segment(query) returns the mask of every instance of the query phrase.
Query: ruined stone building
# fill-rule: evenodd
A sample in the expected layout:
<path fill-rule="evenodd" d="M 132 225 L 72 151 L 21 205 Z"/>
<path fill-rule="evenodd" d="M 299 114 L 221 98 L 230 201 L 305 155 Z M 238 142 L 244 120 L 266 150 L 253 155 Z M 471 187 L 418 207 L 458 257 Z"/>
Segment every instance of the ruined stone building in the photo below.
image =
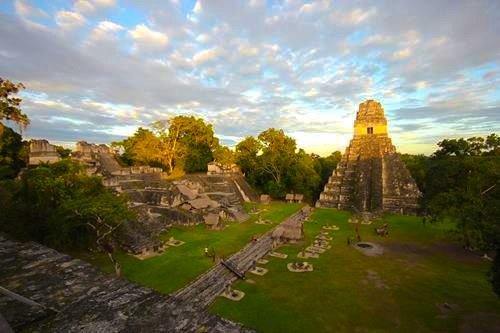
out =
<path fill-rule="evenodd" d="M 37 165 L 41 163 L 53 163 L 58 161 L 61 159 L 57 151 L 55 146 L 51 144 L 46 140 L 33 140 L 30 142 L 29 161 L 29 165 Z"/>
<path fill-rule="evenodd" d="M 360 104 L 354 124 L 354 136 L 346 150 L 339 164 L 330 177 L 316 204 L 317 207 L 330 207 L 353 210 L 355 212 L 371 212 L 376 213 L 385 212 L 401 214 L 415 214 L 418 206 L 417 201 L 421 193 L 409 172 L 397 154 L 396 149 L 388 135 L 386 118 L 381 104 L 373 100 L 368 100 Z"/>

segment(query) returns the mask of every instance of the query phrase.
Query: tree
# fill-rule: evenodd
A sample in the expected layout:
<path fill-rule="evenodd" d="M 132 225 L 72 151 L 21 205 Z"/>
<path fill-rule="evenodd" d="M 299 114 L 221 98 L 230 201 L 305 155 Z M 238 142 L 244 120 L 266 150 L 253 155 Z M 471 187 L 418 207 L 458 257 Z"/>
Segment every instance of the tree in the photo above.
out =
<path fill-rule="evenodd" d="M 294 139 L 284 134 L 283 130 L 278 130 L 271 128 L 259 134 L 258 138 L 261 142 L 263 146 L 261 158 L 261 167 L 264 172 L 271 176 L 274 181 L 278 184 L 280 184 L 282 179 L 281 180 L 283 174 L 294 158 L 296 147 L 296 143 Z"/>
<path fill-rule="evenodd" d="M 252 136 L 248 136 L 236 145 L 236 162 L 240 167 L 243 173 L 248 175 L 252 172 L 257 170 L 257 156 L 261 151 L 263 147 L 262 143 Z"/>
<path fill-rule="evenodd" d="M 342 155 L 340 151 L 336 151 L 325 157 L 321 157 L 312 153 L 312 157 L 315 162 L 315 168 L 321 179 L 320 190 L 321 191 L 326 183 L 327 183 L 329 178 L 339 162 L 340 162 Z M 319 192 L 318 195 L 319 197 Z"/>
<path fill-rule="evenodd" d="M 11 81 L 0 78 L 0 131 L 4 130 L 3 129 L 3 125 L 1 122 L 3 119 L 12 121 L 18 125 L 22 128 L 24 128 L 28 126 L 30 122 L 28 116 L 21 111 L 20 106 L 22 99 L 11 96 L 17 94 L 20 90 L 25 88 L 22 83 L 12 83 Z"/>
<path fill-rule="evenodd" d="M 81 248 L 94 247 L 107 254 L 114 266 L 116 273 L 120 274 L 120 266 L 114 254 L 114 250 L 116 246 L 116 231 L 125 220 L 133 218 L 133 213 L 128 209 L 125 198 L 113 194 L 105 188 L 100 178 L 87 175 L 81 165 L 70 160 L 66 159 L 49 165 L 42 165 L 26 171 L 19 180 L 8 180 L 0 183 L 0 208 L 2 212 L 0 216 L 0 229 L 20 239 L 33 240 L 58 248 Z"/>
<path fill-rule="evenodd" d="M 213 155 L 214 161 L 215 161 L 222 164 L 223 165 L 230 165 L 236 163 L 236 155 L 234 151 L 225 146 L 220 145 L 213 150 Z"/>
<path fill-rule="evenodd" d="M 258 138 L 247 137 L 236 145 L 236 160 L 249 182 L 261 192 L 269 193 L 273 197 L 282 197 L 288 192 L 303 193 L 307 201 L 313 201 L 318 197 L 322 187 L 320 174 L 322 167 L 318 155 L 310 155 L 300 148 L 297 152 L 295 140 L 287 135 L 281 130 L 271 128 L 259 134 Z M 337 162 L 326 171 L 331 173 Z M 340 153 L 333 155 L 340 160 Z"/>
<path fill-rule="evenodd" d="M 421 154 L 419 155 L 403 154 L 399 154 L 400 158 L 407 168 L 415 181 L 419 189 L 423 192 L 425 191 L 425 180 L 429 167 L 430 162 L 429 157 Z"/>
<path fill-rule="evenodd" d="M 206 124 L 203 119 L 190 116 L 177 116 L 172 119 L 167 121 L 158 121 L 153 124 L 154 129 L 164 144 L 164 149 L 163 153 L 165 161 L 171 173 L 176 166 L 183 168 L 187 161 L 189 172 L 206 171 L 207 164 L 213 159 L 212 153 L 219 144 L 218 140 L 214 135 L 212 124 Z"/>
<path fill-rule="evenodd" d="M 62 207 L 65 213 L 65 219 L 78 220 L 82 225 L 86 225 L 92 233 L 98 250 L 106 254 L 112 263 L 117 276 L 121 276 L 121 266 L 119 261 L 115 254 L 116 248 L 116 240 L 115 238 L 116 232 L 123 222 L 133 217 L 133 214 L 126 207 L 126 201 L 123 199 L 114 195 L 110 192 L 103 192 L 93 196 L 78 197 L 64 203 Z"/>
<path fill-rule="evenodd" d="M 299 149 L 288 169 L 286 171 L 286 188 L 296 193 L 302 193 L 307 200 L 312 201 L 318 197 L 321 190 L 320 186 L 321 182 L 320 174 L 315 170 L 315 161 L 313 157 L 305 152 L 303 149 Z"/>
<path fill-rule="evenodd" d="M 59 155 L 61 158 L 65 158 L 69 157 L 72 151 L 72 150 L 68 148 L 64 148 L 63 146 L 56 146 L 56 150 Z"/>
<path fill-rule="evenodd" d="M 4 127 L 4 131 L 0 131 L 0 180 L 16 177 L 21 168 L 25 167 L 25 162 L 23 159 L 28 145 L 22 141 L 21 135 L 17 133 L 9 127 Z"/>
<path fill-rule="evenodd" d="M 490 155 L 494 155 L 499 156 L 500 154 L 500 137 L 497 135 L 493 133 L 486 137 L 485 144 L 487 151 L 485 154 Z"/>
<path fill-rule="evenodd" d="M 133 165 L 147 165 L 161 167 L 165 165 L 165 161 L 164 150 L 165 150 L 164 143 L 151 130 L 140 127 L 132 136 L 127 138 L 122 141 L 112 143 L 113 146 L 120 146 L 124 148 L 124 152 L 121 157 L 126 164 Z"/>

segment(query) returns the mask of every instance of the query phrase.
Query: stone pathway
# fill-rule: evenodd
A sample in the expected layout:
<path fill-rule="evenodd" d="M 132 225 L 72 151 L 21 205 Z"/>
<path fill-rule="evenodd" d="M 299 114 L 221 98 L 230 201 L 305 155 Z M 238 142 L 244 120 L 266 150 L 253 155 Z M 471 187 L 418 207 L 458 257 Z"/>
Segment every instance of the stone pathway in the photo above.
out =
<path fill-rule="evenodd" d="M 184 287 L 172 295 L 186 303 L 194 304 L 203 308 L 209 305 L 231 284 L 238 278 L 232 271 L 228 269 L 221 263 L 219 263 Z M 225 260 L 225 265 L 229 264 L 231 267 L 239 272 L 244 273 L 254 267 L 255 263 L 261 259 L 271 251 L 273 250 L 273 243 L 272 234 L 275 229 L 290 219 L 296 218 L 299 216 L 305 217 L 301 211 L 299 211 L 288 218 L 278 226 L 264 234 L 255 241 L 250 242 L 242 249 Z"/>

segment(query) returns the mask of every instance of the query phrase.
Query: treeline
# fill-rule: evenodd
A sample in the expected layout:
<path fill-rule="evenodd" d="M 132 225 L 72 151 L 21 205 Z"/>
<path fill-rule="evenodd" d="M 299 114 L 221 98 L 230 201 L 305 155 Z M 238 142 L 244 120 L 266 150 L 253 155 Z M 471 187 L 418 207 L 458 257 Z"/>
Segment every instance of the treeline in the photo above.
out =
<path fill-rule="evenodd" d="M 321 192 L 329 177 L 341 158 L 341 152 L 335 152 L 327 157 L 321 157 L 315 154 L 308 154 L 302 149 L 297 149 L 296 140 L 284 134 L 283 130 L 271 128 L 254 137 L 249 136 L 236 145 L 235 152 L 235 160 L 245 174 L 249 183 L 263 193 L 267 193 L 276 198 L 283 198 L 288 192 L 303 193 L 307 201 L 313 202 L 318 199 Z"/>
<path fill-rule="evenodd" d="M 500 231 L 500 137 L 494 133 L 485 138 L 479 137 L 474 137 L 466 139 L 446 139 L 438 143 L 439 149 L 430 156 L 403 154 L 402 158 L 416 181 L 423 194 L 421 201 L 422 214 L 426 220 L 432 222 L 446 219 L 450 219 L 455 223 L 457 234 L 461 239 L 465 248 L 497 253 L 491 274 L 496 293 L 500 295 Z"/>
<path fill-rule="evenodd" d="M 207 164 L 213 160 L 225 165 L 238 164 L 252 186 L 261 193 L 267 193 L 276 198 L 282 198 L 289 192 L 302 193 L 308 201 L 312 202 L 318 198 L 321 191 L 329 176 L 339 161 L 341 156 L 340 152 L 336 152 L 325 158 L 312 154 L 307 154 L 303 149 L 298 149 L 294 139 L 286 135 L 283 131 L 271 128 L 261 133 L 256 137 L 247 137 L 237 144 L 234 151 L 220 144 L 214 133 L 212 125 L 204 123 L 203 119 L 188 116 L 177 116 L 168 121 L 154 123 L 150 129 L 140 128 L 130 137 L 124 140 L 112 143 L 112 145 L 124 149 L 121 158 L 122 162 L 128 165 L 148 165 L 162 168 L 168 173 L 175 177 L 186 173 L 203 172 L 207 170 Z"/>

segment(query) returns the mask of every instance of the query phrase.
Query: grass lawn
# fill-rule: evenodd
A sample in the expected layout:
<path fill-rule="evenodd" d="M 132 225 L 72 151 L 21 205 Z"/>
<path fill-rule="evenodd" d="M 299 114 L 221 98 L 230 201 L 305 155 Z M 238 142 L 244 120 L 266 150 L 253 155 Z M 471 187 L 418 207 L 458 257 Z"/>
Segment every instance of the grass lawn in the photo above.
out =
<path fill-rule="evenodd" d="M 193 279 L 207 270 L 213 265 L 212 259 L 204 256 L 204 248 L 214 249 L 218 256 L 225 257 L 237 251 L 250 242 L 253 235 L 259 235 L 267 231 L 290 215 L 299 210 L 304 205 L 298 204 L 288 204 L 281 202 L 272 202 L 270 206 L 255 205 L 259 208 L 268 210 L 261 213 L 262 218 L 270 220 L 272 224 L 263 225 L 254 223 L 257 218 L 254 214 L 248 221 L 241 223 L 229 222 L 223 231 L 210 231 L 203 225 L 187 227 L 174 227 L 160 236 L 167 241 L 171 236 L 186 243 L 177 247 L 168 247 L 165 252 L 161 255 L 143 260 L 139 260 L 133 256 L 123 253 L 119 254 L 123 277 L 165 293 L 170 293 L 184 286 Z M 89 256 L 80 254 L 76 255 L 108 272 L 114 271 L 109 261 L 104 255 L 100 254 Z M 247 204 L 245 208 L 249 211 L 254 204 Z"/>
<path fill-rule="evenodd" d="M 358 227 L 363 241 L 370 241 L 383 245 L 385 252 L 381 257 L 369 257 L 347 245 L 347 236 L 355 236 L 354 225 L 348 223 L 349 213 L 330 209 L 315 209 L 313 216 L 305 225 L 306 239 L 299 244 L 281 247 L 278 251 L 289 254 L 288 260 L 269 257 L 270 262 L 262 266 L 270 270 L 263 277 L 247 274 L 255 283 L 240 281 L 232 286 L 236 289 L 243 290 L 247 295 L 238 303 L 220 297 L 211 307 L 210 311 L 263 332 L 448 332 L 474 328 L 478 332 L 487 332 L 488 327 L 500 328 L 500 300 L 494 295 L 486 276 L 489 264 L 470 254 L 464 253 L 458 245 L 453 243 L 450 223 L 428 224 L 424 226 L 418 217 L 388 216 L 382 221 Z M 314 272 L 292 273 L 287 270 L 286 263 L 294 261 L 304 261 L 295 257 L 299 251 L 309 245 L 325 224 L 334 224 L 340 227 L 339 231 L 330 231 L 332 249 L 328 250 L 317 259 L 305 259 L 314 265 Z M 389 223 L 389 237 L 375 236 L 373 228 L 385 222 Z"/>

